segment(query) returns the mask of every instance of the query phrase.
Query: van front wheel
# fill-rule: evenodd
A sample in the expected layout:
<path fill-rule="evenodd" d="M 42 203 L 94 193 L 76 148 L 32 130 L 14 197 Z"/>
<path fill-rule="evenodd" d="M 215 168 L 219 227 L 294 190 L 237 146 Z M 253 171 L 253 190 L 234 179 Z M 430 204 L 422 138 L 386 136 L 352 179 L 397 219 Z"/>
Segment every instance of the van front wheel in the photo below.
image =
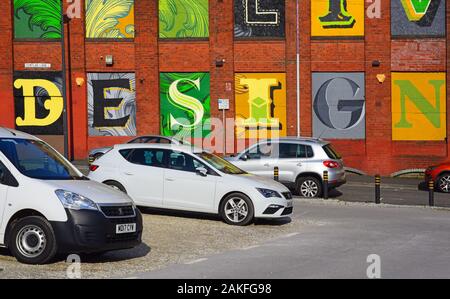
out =
<path fill-rule="evenodd" d="M 37 216 L 30 216 L 21 219 L 14 223 L 11 229 L 9 241 L 9 249 L 19 262 L 26 264 L 31 264 L 35 265 L 40 264 L 46 264 L 56 255 L 57 249 L 55 234 L 51 225 L 45 218 Z"/>

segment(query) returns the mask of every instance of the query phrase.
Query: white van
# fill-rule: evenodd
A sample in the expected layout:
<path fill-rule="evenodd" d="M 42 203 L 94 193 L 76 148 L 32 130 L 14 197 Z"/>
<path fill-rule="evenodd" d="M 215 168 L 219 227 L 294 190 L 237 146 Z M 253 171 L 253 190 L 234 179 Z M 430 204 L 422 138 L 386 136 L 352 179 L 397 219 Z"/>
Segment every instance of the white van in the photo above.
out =
<path fill-rule="evenodd" d="M 49 262 L 57 253 L 94 253 L 135 247 L 141 243 L 142 229 L 142 216 L 132 201 L 127 195 L 102 184 L 90 180 L 84 176 L 69 162 L 49 145 L 37 138 L 21 132 L 0 127 L 0 246 L 8 248 L 18 261 L 29 264 L 41 264 Z"/>

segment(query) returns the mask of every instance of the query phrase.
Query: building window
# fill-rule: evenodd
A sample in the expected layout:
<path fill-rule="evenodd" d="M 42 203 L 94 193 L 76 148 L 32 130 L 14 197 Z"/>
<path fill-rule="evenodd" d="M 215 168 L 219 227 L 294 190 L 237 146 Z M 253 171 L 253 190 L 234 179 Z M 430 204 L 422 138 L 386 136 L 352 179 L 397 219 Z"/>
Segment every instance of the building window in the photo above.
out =
<path fill-rule="evenodd" d="M 61 39 L 61 4 L 60 0 L 14 0 L 14 37 L 17 39 Z"/>
<path fill-rule="evenodd" d="M 134 0 L 85 0 L 86 14 L 86 38 L 109 39 L 113 39 L 134 38 L 135 34 L 134 4 Z"/>
<path fill-rule="evenodd" d="M 159 0 L 159 38 L 164 39 L 200 38 L 209 38 L 209 5 L 208 0 Z"/>

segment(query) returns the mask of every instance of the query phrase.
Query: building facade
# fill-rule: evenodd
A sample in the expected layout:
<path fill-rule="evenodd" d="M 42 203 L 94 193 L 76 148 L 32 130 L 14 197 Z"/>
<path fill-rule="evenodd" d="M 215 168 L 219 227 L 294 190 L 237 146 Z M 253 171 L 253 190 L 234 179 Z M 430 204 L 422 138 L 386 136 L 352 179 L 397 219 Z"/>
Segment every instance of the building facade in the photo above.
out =
<path fill-rule="evenodd" d="M 223 120 L 223 111 L 219 109 L 219 99 L 229 99 L 229 109 L 225 110 L 225 117 L 236 122 L 227 124 L 227 154 L 239 150 L 238 141 L 251 139 L 258 135 L 281 136 L 311 136 L 331 140 L 344 157 L 347 166 L 372 174 L 388 175 L 401 170 L 421 168 L 447 159 L 449 151 L 447 97 L 449 3 L 445 0 L 416 1 L 412 0 L 208 0 L 80 0 L 64 1 L 67 104 L 68 125 L 64 127 L 61 8 L 59 0 L 33 0 L 25 1 L 3 0 L 0 5 L 4 14 L 0 21 L 0 125 L 18 129 L 40 136 L 62 150 L 64 133 L 68 131 L 70 156 L 74 159 L 85 159 L 89 149 L 126 141 L 137 135 L 150 134 L 189 136 L 194 132 L 212 146 L 223 141 L 214 119 Z"/>

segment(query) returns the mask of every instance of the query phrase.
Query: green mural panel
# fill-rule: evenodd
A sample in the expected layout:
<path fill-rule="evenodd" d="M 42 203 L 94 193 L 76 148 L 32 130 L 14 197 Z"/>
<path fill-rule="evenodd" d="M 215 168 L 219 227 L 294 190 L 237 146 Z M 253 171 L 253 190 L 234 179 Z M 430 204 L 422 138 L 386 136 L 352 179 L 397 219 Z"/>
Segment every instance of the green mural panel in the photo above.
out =
<path fill-rule="evenodd" d="M 111 38 L 115 39 L 126 38 L 134 38 L 135 31 L 134 8 L 134 0 L 86 0 L 85 4 L 86 6 L 86 38 Z"/>
<path fill-rule="evenodd" d="M 165 136 L 176 136 L 180 138 L 192 137 L 203 138 L 208 136 L 211 132 L 211 128 L 210 119 L 211 115 L 210 106 L 210 73 L 160 73 L 161 129 L 161 133 Z"/>
<path fill-rule="evenodd" d="M 56 39 L 61 38 L 61 5 L 59 0 L 14 0 L 14 24 L 15 38 L 44 39 Z"/>
<path fill-rule="evenodd" d="M 159 0 L 159 38 L 209 38 L 209 5 L 208 0 Z"/>

